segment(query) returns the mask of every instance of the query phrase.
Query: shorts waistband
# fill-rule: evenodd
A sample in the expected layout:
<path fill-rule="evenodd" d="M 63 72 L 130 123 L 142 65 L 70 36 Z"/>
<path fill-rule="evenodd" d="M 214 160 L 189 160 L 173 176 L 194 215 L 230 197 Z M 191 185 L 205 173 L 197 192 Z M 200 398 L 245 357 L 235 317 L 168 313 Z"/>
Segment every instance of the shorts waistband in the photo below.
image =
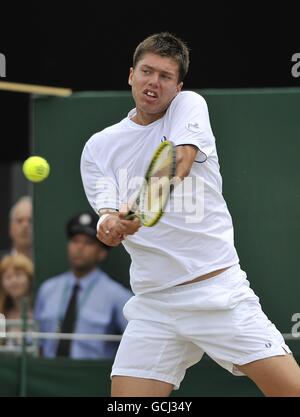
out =
<path fill-rule="evenodd" d="M 213 276 L 213 277 L 187 284 L 182 285 L 178 285 L 171 287 L 165 289 L 160 292 L 163 293 L 172 293 L 183 292 L 191 289 L 195 287 L 201 287 L 211 285 L 217 282 L 220 282 L 225 280 L 229 278 L 242 271 L 240 265 L 241 264 L 235 264 L 230 267 L 224 271 L 217 275 Z"/>

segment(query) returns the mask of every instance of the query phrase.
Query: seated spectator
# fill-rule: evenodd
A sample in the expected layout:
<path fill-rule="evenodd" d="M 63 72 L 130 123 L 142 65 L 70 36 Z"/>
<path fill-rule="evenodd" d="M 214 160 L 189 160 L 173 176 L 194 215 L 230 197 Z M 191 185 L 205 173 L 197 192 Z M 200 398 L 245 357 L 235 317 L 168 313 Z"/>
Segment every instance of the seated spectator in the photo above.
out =
<path fill-rule="evenodd" d="M 24 196 L 19 199 L 13 206 L 10 211 L 9 218 L 9 233 L 11 240 L 11 248 L 4 252 L 0 254 L 0 258 L 8 254 L 12 255 L 18 253 L 22 254 L 32 259 L 32 199 L 28 196 Z"/>
<path fill-rule="evenodd" d="M 50 279 L 43 283 L 39 290 L 35 306 L 35 318 L 39 324 L 40 331 L 46 332 L 105 334 L 122 334 L 127 324 L 122 311 L 124 305 L 132 295 L 130 291 L 110 277 L 100 269 L 99 264 L 107 257 L 109 248 L 101 243 L 96 236 L 96 226 L 98 217 L 91 213 L 83 212 L 69 221 L 66 228 L 68 239 L 67 250 L 70 270 Z M 77 359 L 85 359 L 114 358 L 119 342 L 109 342 L 90 340 L 59 340 L 42 340 L 41 343 L 43 356 L 48 358 L 61 357 L 69 357 Z"/>
<path fill-rule="evenodd" d="M 22 316 L 22 301 L 27 297 L 27 318 L 31 319 L 33 315 L 31 304 L 31 295 L 33 272 L 33 265 L 31 260 L 22 254 L 6 255 L 0 263 L 0 313 L 4 315 L 6 320 L 21 320 Z M 7 326 L 7 332 L 11 331 L 18 332 L 22 331 L 22 325 Z M 21 343 L 21 339 L 13 339 L 7 338 L 5 345 L 17 345 Z"/>

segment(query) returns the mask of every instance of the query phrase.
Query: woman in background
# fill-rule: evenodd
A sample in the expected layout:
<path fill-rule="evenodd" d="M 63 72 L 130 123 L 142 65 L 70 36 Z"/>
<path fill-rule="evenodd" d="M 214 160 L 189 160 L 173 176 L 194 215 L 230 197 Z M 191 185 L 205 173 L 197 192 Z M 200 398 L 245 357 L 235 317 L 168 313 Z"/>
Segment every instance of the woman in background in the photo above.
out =
<path fill-rule="evenodd" d="M 27 318 L 32 319 L 32 297 L 31 292 L 32 288 L 33 268 L 33 264 L 31 260 L 24 255 L 19 254 L 5 256 L 0 263 L 0 313 L 4 315 L 6 320 L 21 320 L 22 316 L 22 301 L 27 298 Z M 7 332 L 18 331 L 23 330 L 21 325 L 11 326 L 7 326 Z M 19 341 L 8 338 L 6 345 L 18 345 Z"/>

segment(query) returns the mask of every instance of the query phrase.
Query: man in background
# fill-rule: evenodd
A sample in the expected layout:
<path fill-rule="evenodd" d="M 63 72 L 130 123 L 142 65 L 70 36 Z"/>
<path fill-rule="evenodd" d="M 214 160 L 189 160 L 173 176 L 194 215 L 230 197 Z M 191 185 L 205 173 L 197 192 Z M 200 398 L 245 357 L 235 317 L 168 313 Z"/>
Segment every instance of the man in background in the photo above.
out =
<path fill-rule="evenodd" d="M 11 241 L 11 247 L 7 250 L 0 253 L 0 259 L 5 255 L 23 254 L 32 260 L 32 202 L 31 197 L 27 196 L 23 196 L 13 205 L 10 211 L 9 216 L 9 234 Z"/>
<path fill-rule="evenodd" d="M 69 220 L 66 228 L 68 239 L 67 250 L 70 270 L 50 279 L 43 283 L 38 293 L 35 308 L 35 316 L 41 332 L 81 333 L 98 334 L 122 334 L 127 324 L 122 311 L 125 304 L 133 294 L 122 285 L 114 280 L 99 268 L 99 264 L 107 258 L 109 248 L 97 239 L 96 232 L 97 216 L 92 213 L 83 212 Z M 42 340 L 42 355 L 47 358 L 62 357 L 68 357 L 76 359 L 109 359 L 114 357 L 118 346 L 118 342 L 87 340 Z"/>

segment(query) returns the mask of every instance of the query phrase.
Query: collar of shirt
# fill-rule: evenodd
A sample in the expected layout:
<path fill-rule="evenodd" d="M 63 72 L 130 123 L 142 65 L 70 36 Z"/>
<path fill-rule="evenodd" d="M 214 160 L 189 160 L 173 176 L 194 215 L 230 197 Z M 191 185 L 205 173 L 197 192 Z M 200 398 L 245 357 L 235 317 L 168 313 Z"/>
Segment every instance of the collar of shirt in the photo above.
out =
<path fill-rule="evenodd" d="M 73 288 L 74 285 L 79 285 L 80 289 L 81 290 L 85 291 L 94 281 L 100 278 L 101 278 L 101 273 L 100 269 L 97 268 L 90 272 L 86 275 L 80 278 L 77 278 L 71 270 L 69 273 L 67 284 L 69 288 Z"/>

